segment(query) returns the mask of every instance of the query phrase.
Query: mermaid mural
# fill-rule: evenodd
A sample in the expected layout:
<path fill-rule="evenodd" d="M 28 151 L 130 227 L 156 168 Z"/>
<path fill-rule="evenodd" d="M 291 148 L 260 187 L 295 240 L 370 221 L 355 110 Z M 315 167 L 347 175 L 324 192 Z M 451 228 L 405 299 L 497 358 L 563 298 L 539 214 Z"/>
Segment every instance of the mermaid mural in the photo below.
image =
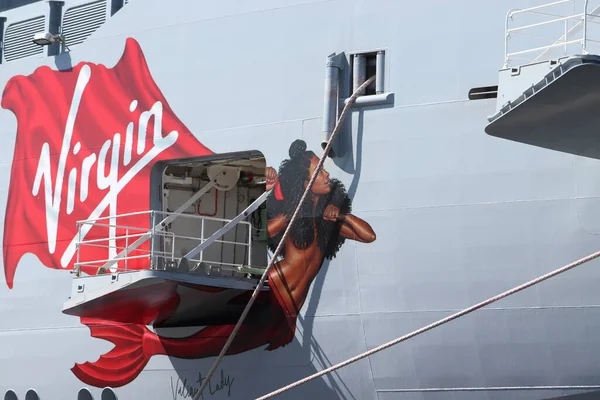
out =
<path fill-rule="evenodd" d="M 311 285 L 320 270 L 324 259 L 333 259 L 346 240 L 354 240 L 365 243 L 373 242 L 377 237 L 368 223 L 351 214 L 351 201 L 342 182 L 332 179 L 327 171 L 321 170 L 317 177 L 281 252 L 281 259 L 274 264 L 269 274 L 270 291 L 261 293 L 247 319 L 239 331 L 227 354 L 236 354 L 264 346 L 270 351 L 289 344 L 294 338 L 297 316 L 305 301 Z M 126 325 L 109 321 L 87 320 L 82 322 L 89 326 L 92 336 L 108 340 L 115 344 L 115 348 L 93 363 L 76 364 L 71 371 L 83 382 L 99 387 L 119 387 L 135 379 L 153 355 L 163 354 L 178 358 L 193 359 L 212 357 L 218 355 L 235 325 L 208 326 L 191 336 L 183 338 L 162 338 L 142 325 Z M 272 167 L 267 170 L 267 189 L 274 189 L 267 201 L 269 248 L 275 249 L 319 161 L 318 157 L 311 151 L 306 151 L 306 142 L 297 139 L 289 148 L 290 158 L 282 162 L 278 174 Z M 251 293 L 247 293 L 238 301 L 247 301 Z"/>

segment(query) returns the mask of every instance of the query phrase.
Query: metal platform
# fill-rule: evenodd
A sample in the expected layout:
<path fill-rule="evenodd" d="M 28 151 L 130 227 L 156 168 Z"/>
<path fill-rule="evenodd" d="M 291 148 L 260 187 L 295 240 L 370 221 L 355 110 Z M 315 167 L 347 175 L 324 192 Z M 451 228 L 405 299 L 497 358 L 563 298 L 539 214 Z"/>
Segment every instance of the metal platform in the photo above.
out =
<path fill-rule="evenodd" d="M 196 201 L 220 180 L 216 179 L 196 192 L 174 212 L 150 210 L 98 218 L 78 222 L 77 260 L 74 265 L 71 295 L 63 307 L 63 313 L 76 316 L 161 327 L 173 327 L 235 324 L 265 268 L 260 257 L 253 257 L 251 224 L 245 220 L 265 202 L 269 192 L 265 192 L 232 219 L 227 219 L 184 213 L 185 209 Z M 245 249 L 242 261 L 235 264 L 223 258 L 223 251 L 211 251 L 211 246 L 226 245 L 234 250 L 239 247 Z M 235 227 L 242 228 L 243 241 L 226 241 L 222 236 Z M 234 171 L 229 187 L 236 183 L 238 171 Z M 227 174 L 219 173 L 222 183 Z M 267 285 L 261 290 L 270 291 Z"/>
<path fill-rule="evenodd" d="M 494 115 L 488 118 L 489 125 L 484 129 L 489 135 L 531 145 L 577 155 L 595 158 L 600 158 L 600 141 L 595 137 L 600 120 L 599 110 L 600 102 L 600 57 L 591 53 L 600 54 L 600 5 L 585 1 L 577 3 L 570 0 L 559 0 L 527 8 L 510 10 L 506 15 L 504 64 L 499 72 L 497 107 Z"/>
<path fill-rule="evenodd" d="M 491 123 L 484 129 L 489 135 L 558 151 L 594 158 L 600 158 L 600 133 L 598 129 L 600 123 L 600 57 L 595 55 L 574 56 L 559 64 L 534 85 L 513 101 L 501 108 L 499 112 L 490 118 Z"/>
<path fill-rule="evenodd" d="M 176 272 L 142 270 L 76 278 L 74 282 L 75 290 L 81 292 L 72 296 L 64 305 L 63 310 L 64 314 L 123 322 L 150 325 L 157 327 L 190 326 L 199 326 L 235 323 L 245 306 L 245 302 L 236 301 L 237 297 L 255 289 L 257 280 L 253 279 L 227 278 Z M 268 291 L 268 285 L 262 289 Z"/>

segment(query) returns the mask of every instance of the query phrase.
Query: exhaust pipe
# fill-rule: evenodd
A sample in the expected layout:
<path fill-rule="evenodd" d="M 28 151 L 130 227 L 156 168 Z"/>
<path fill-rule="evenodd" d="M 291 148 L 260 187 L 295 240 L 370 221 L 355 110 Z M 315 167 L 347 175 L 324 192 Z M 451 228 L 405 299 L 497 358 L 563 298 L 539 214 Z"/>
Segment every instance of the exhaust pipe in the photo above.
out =
<path fill-rule="evenodd" d="M 336 124 L 338 115 L 339 81 L 339 73 L 341 69 L 338 62 L 338 55 L 333 53 L 327 57 L 326 62 L 325 90 L 324 99 L 324 109 L 321 146 L 324 150 Z M 329 153 L 329 157 L 336 157 L 335 144 L 333 145 Z"/>

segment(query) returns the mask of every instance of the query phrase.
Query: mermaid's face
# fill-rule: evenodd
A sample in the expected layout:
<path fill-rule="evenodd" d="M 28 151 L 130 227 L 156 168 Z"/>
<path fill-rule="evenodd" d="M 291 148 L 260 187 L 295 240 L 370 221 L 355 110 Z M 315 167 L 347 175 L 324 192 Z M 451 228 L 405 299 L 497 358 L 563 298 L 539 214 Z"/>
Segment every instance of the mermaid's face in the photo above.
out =
<path fill-rule="evenodd" d="M 331 185 L 330 174 L 326 170 L 322 168 L 314 182 L 312 187 L 311 192 L 316 195 L 322 195 L 327 194 L 331 192 Z M 309 169 L 309 180 L 314 173 L 320 160 L 317 156 L 312 156 L 311 163 Z M 305 188 L 308 184 L 308 181 L 305 182 Z"/>

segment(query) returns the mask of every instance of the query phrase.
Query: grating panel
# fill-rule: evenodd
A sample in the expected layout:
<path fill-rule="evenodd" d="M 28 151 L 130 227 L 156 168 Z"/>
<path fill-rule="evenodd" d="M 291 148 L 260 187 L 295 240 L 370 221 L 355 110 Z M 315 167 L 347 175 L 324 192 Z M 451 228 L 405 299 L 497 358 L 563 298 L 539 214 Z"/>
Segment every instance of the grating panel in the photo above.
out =
<path fill-rule="evenodd" d="M 72 47 L 82 43 L 106 21 L 106 14 L 107 0 L 102 0 L 70 8 L 65 13 L 63 19 L 63 26 L 62 30 L 67 46 Z"/>
<path fill-rule="evenodd" d="M 4 60 L 10 61 L 31 56 L 44 54 L 44 47 L 38 45 L 32 42 L 34 35 L 44 31 L 45 25 L 45 16 L 41 16 L 27 20 L 15 23 L 8 26 L 6 30 L 4 42 Z"/>

